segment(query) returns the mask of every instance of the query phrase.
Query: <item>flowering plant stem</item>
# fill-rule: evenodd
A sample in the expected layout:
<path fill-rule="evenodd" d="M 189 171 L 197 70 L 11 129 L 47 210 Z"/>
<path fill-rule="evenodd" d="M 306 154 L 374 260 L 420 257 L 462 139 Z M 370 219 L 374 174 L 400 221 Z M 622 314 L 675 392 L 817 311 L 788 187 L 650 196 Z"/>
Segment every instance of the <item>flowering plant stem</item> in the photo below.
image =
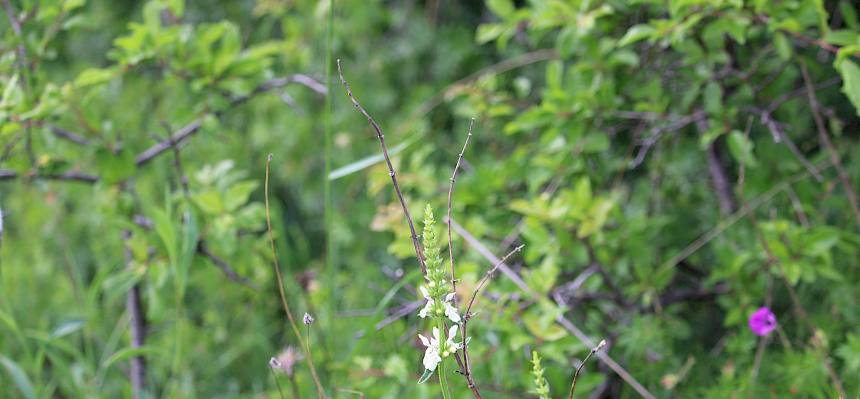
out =
<path fill-rule="evenodd" d="M 443 361 L 439 366 L 439 373 L 438 371 L 440 385 L 442 393 L 443 399 L 450 399 L 451 395 L 449 391 L 447 379 L 446 374 L 446 369 L 445 364 Z"/>

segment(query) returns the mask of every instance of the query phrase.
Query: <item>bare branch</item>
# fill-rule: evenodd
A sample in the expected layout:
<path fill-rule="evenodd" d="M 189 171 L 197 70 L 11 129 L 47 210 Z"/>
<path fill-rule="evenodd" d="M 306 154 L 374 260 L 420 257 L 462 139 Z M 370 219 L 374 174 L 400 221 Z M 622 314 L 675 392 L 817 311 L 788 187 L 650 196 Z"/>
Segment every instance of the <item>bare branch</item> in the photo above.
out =
<path fill-rule="evenodd" d="M 771 133 L 776 143 L 784 142 L 785 144 L 802 165 L 806 168 L 815 179 L 819 182 L 823 181 L 823 178 L 819 172 L 812 163 L 808 160 L 791 139 L 784 131 L 778 122 L 773 119 L 771 112 L 765 109 L 755 109 L 755 111 L 759 113 L 760 121 Z"/>
<path fill-rule="evenodd" d="M 52 133 L 56 136 L 63 139 L 70 141 L 77 144 L 86 146 L 90 144 L 90 140 L 84 137 L 74 133 L 68 130 L 55 126 L 50 127 Z"/>
<path fill-rule="evenodd" d="M 380 127 L 364 108 L 360 104 L 353 94 L 350 87 L 343 74 L 340 59 L 338 59 L 337 64 L 339 77 L 346 90 L 347 94 L 354 106 L 360 113 L 366 117 L 368 122 L 375 131 L 381 146 L 384 158 L 386 162 L 395 191 L 405 215 L 409 227 L 414 248 L 423 274 L 426 274 L 426 267 L 423 250 L 417 236 L 413 221 L 408 209 L 406 202 L 396 178 L 396 174 L 389 156 L 383 133 Z"/>
<path fill-rule="evenodd" d="M 169 138 L 154 145 L 139 154 L 136 158 L 136 165 L 139 167 L 144 165 L 162 153 L 175 146 L 178 145 L 198 131 L 202 125 L 202 119 L 197 119 L 173 133 Z"/>
<path fill-rule="evenodd" d="M 495 271 L 510 257 L 515 253 L 520 252 L 524 245 L 520 245 L 511 251 L 500 260 L 482 277 L 474 291 L 467 307 L 464 313 L 462 324 L 463 353 L 462 366 L 468 386 L 477 399 L 482 399 L 474 380 L 469 360 L 468 349 L 468 333 L 467 335 L 468 322 L 471 317 L 471 309 L 481 289 L 489 280 Z M 448 223 L 449 233 L 453 223 Z"/>
<path fill-rule="evenodd" d="M 199 240 L 197 247 L 197 252 L 208 259 L 223 272 L 226 277 L 232 281 L 247 287 L 256 291 L 259 289 L 255 284 L 251 282 L 246 278 L 241 276 L 224 260 L 216 255 L 209 249 L 204 240 Z"/>
<path fill-rule="evenodd" d="M 448 220 L 451 220 L 452 214 L 452 207 L 453 193 L 457 174 L 466 149 L 470 140 L 475 119 L 473 117 L 470 122 L 468 133 L 462 150 L 460 152 L 451 177 L 448 193 L 447 202 L 447 216 Z M 456 293 L 456 284 L 455 261 L 453 251 L 453 244 L 451 226 L 448 222 L 447 232 L 448 236 L 448 245 L 450 261 L 452 290 Z M 454 300 L 456 305 L 456 297 Z M 468 374 L 468 367 L 466 371 Z"/>
<path fill-rule="evenodd" d="M 710 174 L 714 190 L 716 192 L 720 210 L 720 214 L 723 216 L 731 214 L 736 208 L 735 202 L 733 197 L 729 180 L 717 154 L 716 143 L 711 141 L 706 150 L 706 155 L 709 173 Z M 708 121 L 703 118 L 695 121 L 696 128 L 699 132 L 700 136 L 705 136 L 709 130 Z"/>
<path fill-rule="evenodd" d="M 805 63 L 800 62 L 801 71 L 807 91 L 809 104 L 816 124 L 821 144 L 827 151 L 832 165 L 836 168 L 837 174 L 842 184 L 848 198 L 851 209 L 858 227 L 860 227 L 860 206 L 858 203 L 857 194 L 843 165 L 839 155 L 834 146 L 830 138 L 825 124 L 820 112 L 820 105 L 817 99 L 814 88 Z"/>
<path fill-rule="evenodd" d="M 233 108 L 247 101 L 255 96 L 284 86 L 291 83 L 296 83 L 301 84 L 321 94 L 326 94 L 325 86 L 306 75 L 302 74 L 295 74 L 287 77 L 272 79 L 261 84 L 248 94 L 233 99 L 230 103 L 228 108 Z M 173 146 L 178 145 L 198 131 L 202 125 L 202 118 L 198 118 L 175 132 L 167 139 L 156 144 L 139 154 L 136 158 L 136 162 L 137 166 L 141 166 L 147 163 L 154 158 Z M 220 112 L 215 113 L 216 117 Z"/>
<path fill-rule="evenodd" d="M 471 298 L 464 314 L 468 316 L 475 301 L 479 293 L 479 292 L 497 270 L 513 255 L 518 252 L 520 252 L 525 245 L 519 245 L 503 257 L 490 269 L 483 276 L 474 290 Z"/>
<path fill-rule="evenodd" d="M 94 183 L 100 180 L 98 176 L 82 172 L 74 172 L 76 171 L 53 174 L 19 174 L 18 172 L 11 170 L 0 170 L 0 181 L 5 180 L 12 180 L 21 177 L 29 179 L 54 180 L 87 183 Z"/>
<path fill-rule="evenodd" d="M 146 323 L 145 316 L 141 302 L 140 291 L 140 283 L 136 283 L 128 290 L 127 297 L 126 310 L 129 314 L 131 335 L 131 348 L 140 348 L 144 346 L 146 337 Z M 130 376 L 132 388 L 132 399 L 138 399 L 144 397 L 146 368 L 145 363 L 145 358 L 141 355 L 136 355 L 131 358 Z M 122 237 L 124 245 L 124 255 L 127 269 L 133 269 L 132 256 L 128 241 L 130 239 L 131 233 L 127 230 L 122 232 Z"/>

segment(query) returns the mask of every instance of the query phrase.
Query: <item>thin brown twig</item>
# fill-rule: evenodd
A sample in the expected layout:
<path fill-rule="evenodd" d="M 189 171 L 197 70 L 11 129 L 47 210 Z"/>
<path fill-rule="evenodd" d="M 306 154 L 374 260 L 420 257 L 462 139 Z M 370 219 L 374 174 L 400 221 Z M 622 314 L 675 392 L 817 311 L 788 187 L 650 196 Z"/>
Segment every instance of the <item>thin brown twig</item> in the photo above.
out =
<path fill-rule="evenodd" d="M 370 125 L 374 130 L 380 143 L 385 161 L 386 162 L 391 180 L 400 203 L 406 217 L 414 249 L 421 268 L 422 274 L 426 274 L 426 267 L 423 250 L 417 236 L 412 217 L 409 212 L 407 204 L 396 178 L 396 173 L 392 164 L 381 128 L 365 109 L 360 104 L 353 94 L 349 85 L 343 74 L 340 58 L 337 62 L 338 72 L 341 82 L 345 88 L 348 96 L 354 106 L 367 120 Z"/>
<path fill-rule="evenodd" d="M 489 280 L 495 272 L 497 270 L 513 255 L 518 252 L 520 252 L 525 245 L 522 244 L 512 250 L 507 254 L 496 262 L 494 266 L 485 273 L 474 290 L 472 296 L 466 309 L 465 315 L 469 315 L 472 307 L 480 291 L 483 287 Z"/>
<path fill-rule="evenodd" d="M 300 332 L 286 297 L 282 273 L 281 273 L 274 242 L 273 230 L 271 224 L 269 200 L 269 177 L 270 165 L 273 155 L 269 154 L 267 158 L 266 165 L 264 186 L 265 198 L 266 221 L 272 256 L 273 264 L 276 273 L 276 277 L 282 306 L 288 318 L 291 327 L 301 345 L 308 363 L 309 368 L 317 390 L 318 395 L 321 399 L 326 397 L 315 368 L 313 360 L 310 356 L 309 345 L 309 340 L 304 339 Z"/>
<path fill-rule="evenodd" d="M 468 351 L 468 335 L 467 331 L 469 319 L 472 317 L 471 313 L 471 309 L 480 291 L 489 280 L 496 270 L 509 258 L 514 254 L 521 251 L 524 245 L 520 245 L 512 250 L 501 259 L 483 276 L 474 290 L 464 313 L 461 330 L 463 342 L 462 353 L 463 351 L 462 366 L 463 372 L 469 388 L 477 399 L 482 398 L 476 385 L 472 374 Z M 448 223 L 449 232 L 454 223 Z"/>
<path fill-rule="evenodd" d="M 606 344 L 606 340 L 601 340 L 598 345 L 591 349 L 591 350 L 585 358 L 576 369 L 574 374 L 569 392 L 568 399 L 572 399 L 574 394 L 578 377 L 590 357 L 602 349 Z"/>
<path fill-rule="evenodd" d="M 470 122 L 467 136 L 465 140 L 463 148 L 460 152 L 451 177 L 450 182 L 447 199 L 447 217 L 450 221 L 452 217 L 452 203 L 455 184 L 457 174 L 466 149 L 470 140 L 475 119 L 473 117 Z M 451 226 L 449 222 L 447 229 L 449 255 L 450 261 L 451 275 L 452 291 L 456 293 L 456 281 L 455 262 L 453 250 L 453 243 Z M 454 305 L 456 308 L 456 295 L 454 301 Z"/>
<path fill-rule="evenodd" d="M 820 113 L 820 106 L 807 68 L 805 63 L 801 61 L 800 64 L 802 74 L 807 91 L 808 99 L 815 123 L 816 124 L 821 144 L 827 151 L 831 162 L 834 166 L 848 198 L 851 209 L 858 227 L 860 227 L 860 206 L 858 203 L 857 194 L 843 165 L 841 159 L 832 142 L 827 131 L 827 128 Z"/>

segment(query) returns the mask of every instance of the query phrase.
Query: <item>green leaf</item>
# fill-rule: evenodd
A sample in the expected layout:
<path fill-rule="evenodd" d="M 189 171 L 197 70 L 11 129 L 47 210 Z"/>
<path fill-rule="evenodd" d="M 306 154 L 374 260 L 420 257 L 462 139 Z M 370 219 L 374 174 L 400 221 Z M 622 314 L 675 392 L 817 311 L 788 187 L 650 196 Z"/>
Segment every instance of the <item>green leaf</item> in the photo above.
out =
<path fill-rule="evenodd" d="M 211 215 L 218 215 L 223 213 L 226 208 L 225 204 L 220 192 L 213 190 L 208 190 L 193 195 L 191 198 L 194 203 L 205 213 Z"/>
<path fill-rule="evenodd" d="M 514 13 L 516 9 L 512 1 L 510 0 L 487 0 L 487 7 L 497 15 L 503 18 L 510 18 Z"/>
<path fill-rule="evenodd" d="M 130 347 L 124 348 L 114 353 L 103 363 L 102 368 L 106 369 L 110 367 L 115 363 L 138 356 L 161 355 L 160 351 L 152 347 L 146 346 L 135 348 Z"/>
<path fill-rule="evenodd" d="M 17 387 L 22 396 L 27 399 L 36 399 L 36 393 L 30 380 L 20 366 L 12 360 L 0 354 L 0 364 L 2 364 L 7 373 Z"/>
<path fill-rule="evenodd" d="M 506 30 L 506 26 L 502 24 L 482 24 L 477 27 L 476 33 L 476 43 L 481 44 L 487 43 L 496 39 Z"/>
<path fill-rule="evenodd" d="M 50 334 L 51 338 L 59 338 L 64 336 L 69 335 L 82 329 L 85 324 L 85 320 L 81 319 L 75 319 L 64 322 L 54 329 Z"/>
<path fill-rule="evenodd" d="M 728 143 L 729 149 L 733 157 L 739 162 L 745 166 L 750 167 L 755 167 L 757 164 L 753 154 L 753 149 L 754 145 L 742 132 L 735 130 L 730 133 L 728 137 Z"/>
<path fill-rule="evenodd" d="M 778 55 L 781 59 L 785 61 L 790 59 L 793 53 L 793 47 L 791 43 L 782 32 L 776 32 L 774 35 L 773 43 Z"/>
<path fill-rule="evenodd" d="M 843 83 L 842 91 L 849 99 L 853 105 L 859 116 L 860 114 L 860 68 L 852 61 L 846 59 L 841 62 L 839 69 L 840 74 L 842 75 Z"/>
<path fill-rule="evenodd" d="M 360 171 L 384 161 L 384 157 L 382 153 L 371 155 L 334 170 L 328 175 L 328 179 L 333 181 Z M 389 157 L 397 154 L 404 150 L 417 141 L 418 137 L 417 135 L 393 147 L 389 151 Z"/>
<path fill-rule="evenodd" d="M 722 99 L 722 91 L 720 86 L 715 82 L 711 82 L 706 85 L 703 95 L 703 99 L 704 107 L 708 114 L 712 116 L 720 114 L 723 108 Z"/>
<path fill-rule="evenodd" d="M 421 384 L 425 382 L 433 375 L 434 371 L 432 370 L 425 369 L 422 375 L 418 381 L 419 384 Z"/>
<path fill-rule="evenodd" d="M 257 181 L 245 181 L 230 186 L 227 190 L 224 196 L 224 206 L 228 212 L 232 212 L 247 202 L 250 195 L 254 190 L 256 190 L 259 184 Z"/>
<path fill-rule="evenodd" d="M 655 28 L 650 25 L 644 24 L 640 24 L 632 27 L 627 31 L 623 37 L 619 40 L 617 45 L 620 47 L 623 47 L 637 42 L 646 39 L 650 38 L 655 31 Z"/>
<path fill-rule="evenodd" d="M 74 87 L 78 88 L 105 83 L 111 80 L 119 74 L 118 68 L 106 68 L 102 69 L 98 68 L 90 68 L 83 71 L 75 78 Z"/>

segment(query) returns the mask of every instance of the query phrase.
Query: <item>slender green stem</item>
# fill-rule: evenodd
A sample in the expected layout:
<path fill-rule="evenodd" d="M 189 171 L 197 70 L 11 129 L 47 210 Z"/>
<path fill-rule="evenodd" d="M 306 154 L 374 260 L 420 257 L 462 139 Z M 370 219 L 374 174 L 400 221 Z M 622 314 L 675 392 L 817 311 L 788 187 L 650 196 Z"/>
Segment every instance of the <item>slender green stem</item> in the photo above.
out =
<path fill-rule="evenodd" d="M 448 384 L 445 359 L 444 357 L 438 366 L 438 376 L 443 398 L 446 399 L 451 399 L 451 395 Z M 436 320 L 441 333 L 440 336 L 440 346 L 445 344 L 446 336 L 445 323 L 443 319 L 440 318 Z"/>
<path fill-rule="evenodd" d="M 333 101 L 331 93 L 333 89 L 332 84 L 333 46 L 333 31 L 335 7 L 335 0 L 330 0 L 326 37 L 325 78 L 325 83 L 327 90 L 323 120 L 324 126 L 324 172 L 323 176 L 324 196 L 325 256 L 325 269 L 327 273 L 327 277 L 332 307 L 328 313 L 328 322 L 329 328 L 335 329 L 335 312 L 333 311 L 339 302 L 339 292 L 337 288 L 338 264 L 336 257 L 336 249 L 332 234 L 333 228 L 333 216 L 332 185 L 329 175 L 331 171 L 332 145 Z M 333 338 L 330 334 L 329 339 L 323 341 L 326 346 L 326 352 L 331 353 L 334 343 Z"/>
<path fill-rule="evenodd" d="M 439 364 L 439 368 L 438 373 L 441 391 L 442 391 L 442 395 L 444 399 L 451 399 L 451 395 L 449 391 L 446 369 L 444 359 Z"/>

